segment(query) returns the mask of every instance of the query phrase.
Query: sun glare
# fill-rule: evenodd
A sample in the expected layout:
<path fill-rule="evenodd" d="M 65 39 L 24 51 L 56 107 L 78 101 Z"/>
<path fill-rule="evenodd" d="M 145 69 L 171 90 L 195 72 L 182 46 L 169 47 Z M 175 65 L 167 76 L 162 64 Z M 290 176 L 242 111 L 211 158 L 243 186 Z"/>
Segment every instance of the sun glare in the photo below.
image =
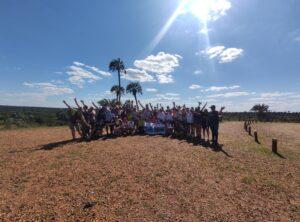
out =
<path fill-rule="evenodd" d="M 181 0 L 179 6 L 174 12 L 160 31 L 151 42 L 149 46 L 146 49 L 147 53 L 152 52 L 164 37 L 178 16 L 183 14 L 190 13 L 192 14 L 200 20 L 203 30 L 208 30 L 208 22 L 217 20 L 219 18 L 224 15 L 227 10 L 231 8 L 231 4 L 229 0 Z M 210 46 L 208 33 L 205 33 L 206 43 L 209 47 Z"/>
<path fill-rule="evenodd" d="M 188 12 L 191 13 L 198 18 L 203 21 L 216 20 L 221 16 L 225 14 L 225 11 L 229 9 L 231 7 L 231 3 L 227 0 L 182 0 L 183 2 L 183 11 L 184 13 Z"/>

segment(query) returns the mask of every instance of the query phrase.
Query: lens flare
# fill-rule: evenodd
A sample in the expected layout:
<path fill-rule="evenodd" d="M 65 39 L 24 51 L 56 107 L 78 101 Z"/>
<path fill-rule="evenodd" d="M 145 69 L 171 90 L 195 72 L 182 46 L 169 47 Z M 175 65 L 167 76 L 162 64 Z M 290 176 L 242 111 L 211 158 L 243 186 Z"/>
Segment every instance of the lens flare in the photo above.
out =
<path fill-rule="evenodd" d="M 227 0 L 182 0 L 184 4 L 184 12 L 186 13 L 190 13 L 197 17 L 204 22 L 207 21 L 214 20 L 212 21 L 216 20 L 223 15 L 224 15 L 227 10 L 231 8 L 231 3 Z"/>

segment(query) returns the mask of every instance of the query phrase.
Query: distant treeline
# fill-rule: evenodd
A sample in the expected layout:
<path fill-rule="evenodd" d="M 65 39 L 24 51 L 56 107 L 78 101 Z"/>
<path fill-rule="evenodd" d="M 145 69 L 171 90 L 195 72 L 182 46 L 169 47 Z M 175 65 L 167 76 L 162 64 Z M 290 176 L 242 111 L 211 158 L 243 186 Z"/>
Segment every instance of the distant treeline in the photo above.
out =
<path fill-rule="evenodd" d="M 44 126 L 59 126 L 66 125 L 67 123 L 66 109 L 60 108 L 51 108 L 29 107 L 5 106 L 0 106 L 0 125 L 5 128 L 20 127 Z"/>
<path fill-rule="evenodd" d="M 67 109 L 59 108 L 50 108 L 28 107 L 4 106 L 0 106 L 0 126 L 3 128 L 21 127 L 44 126 L 60 126 L 68 124 L 67 117 L 66 113 Z M 280 112 L 269 112 L 264 115 L 263 121 L 274 122 L 296 122 L 300 123 L 300 113 Z M 223 121 L 244 121 L 249 119 L 253 120 L 257 120 L 257 114 L 253 112 L 224 112 L 223 115 Z"/>
<path fill-rule="evenodd" d="M 252 120 L 256 121 L 258 120 L 268 122 L 293 122 L 300 123 L 300 112 L 268 112 L 264 113 L 259 116 L 259 114 L 254 112 L 224 112 L 223 115 L 223 120 L 226 121 L 243 121 L 251 119 Z"/>

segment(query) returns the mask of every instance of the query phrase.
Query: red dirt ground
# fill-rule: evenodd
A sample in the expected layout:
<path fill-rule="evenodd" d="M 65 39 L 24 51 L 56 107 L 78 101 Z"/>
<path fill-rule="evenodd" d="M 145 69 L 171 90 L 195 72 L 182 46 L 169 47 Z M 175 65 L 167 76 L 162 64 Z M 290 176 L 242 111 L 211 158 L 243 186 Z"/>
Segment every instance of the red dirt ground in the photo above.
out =
<path fill-rule="evenodd" d="M 220 142 L 224 145 L 221 152 L 210 148 L 197 145 L 187 141 L 156 136 L 133 136 L 88 142 L 71 142 L 68 128 L 44 128 L 0 131 L 0 221 L 159 221 L 300 221 L 300 162 L 300 124 L 256 124 L 252 127 L 258 130 L 261 144 L 256 144 L 253 138 L 243 131 L 243 124 L 238 122 L 229 122 L 221 125 L 221 135 Z M 270 153 L 271 137 L 278 137 L 280 156 Z M 86 201 L 95 201 L 95 206 L 84 209 Z"/>

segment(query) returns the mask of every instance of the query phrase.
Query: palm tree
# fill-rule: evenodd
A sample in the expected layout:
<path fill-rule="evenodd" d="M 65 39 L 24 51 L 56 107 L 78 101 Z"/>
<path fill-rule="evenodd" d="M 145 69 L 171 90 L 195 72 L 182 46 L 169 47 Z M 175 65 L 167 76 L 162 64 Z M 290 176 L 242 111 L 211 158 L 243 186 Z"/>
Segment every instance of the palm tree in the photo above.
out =
<path fill-rule="evenodd" d="M 116 94 L 116 98 L 118 102 L 120 97 L 122 97 L 120 96 L 124 94 L 125 90 L 123 87 L 119 87 L 118 85 L 114 85 L 114 87 L 113 85 L 110 91 L 111 91 L 111 92 Z"/>
<path fill-rule="evenodd" d="M 266 113 L 269 112 L 269 106 L 265 104 L 257 104 L 253 106 L 250 111 L 256 112 L 257 114 L 258 119 L 260 120 L 264 119 Z"/>
<path fill-rule="evenodd" d="M 108 99 L 103 99 L 97 102 L 100 106 L 108 106 L 110 104 L 110 100 Z"/>
<path fill-rule="evenodd" d="M 118 59 L 116 59 L 112 60 L 109 64 L 109 70 L 113 72 L 117 71 L 118 75 L 118 85 L 120 89 L 121 87 L 121 76 L 120 78 L 121 72 L 122 72 L 126 74 L 125 66 L 123 62 L 119 57 Z M 120 94 L 118 99 L 120 103 L 121 99 L 121 94 Z"/>
<path fill-rule="evenodd" d="M 126 88 L 126 92 L 129 93 L 130 93 L 134 96 L 137 107 L 139 107 L 138 104 L 137 98 L 137 94 L 141 94 L 140 95 L 142 94 L 142 88 L 140 84 L 138 83 L 140 82 L 132 82 L 128 84 Z"/>

